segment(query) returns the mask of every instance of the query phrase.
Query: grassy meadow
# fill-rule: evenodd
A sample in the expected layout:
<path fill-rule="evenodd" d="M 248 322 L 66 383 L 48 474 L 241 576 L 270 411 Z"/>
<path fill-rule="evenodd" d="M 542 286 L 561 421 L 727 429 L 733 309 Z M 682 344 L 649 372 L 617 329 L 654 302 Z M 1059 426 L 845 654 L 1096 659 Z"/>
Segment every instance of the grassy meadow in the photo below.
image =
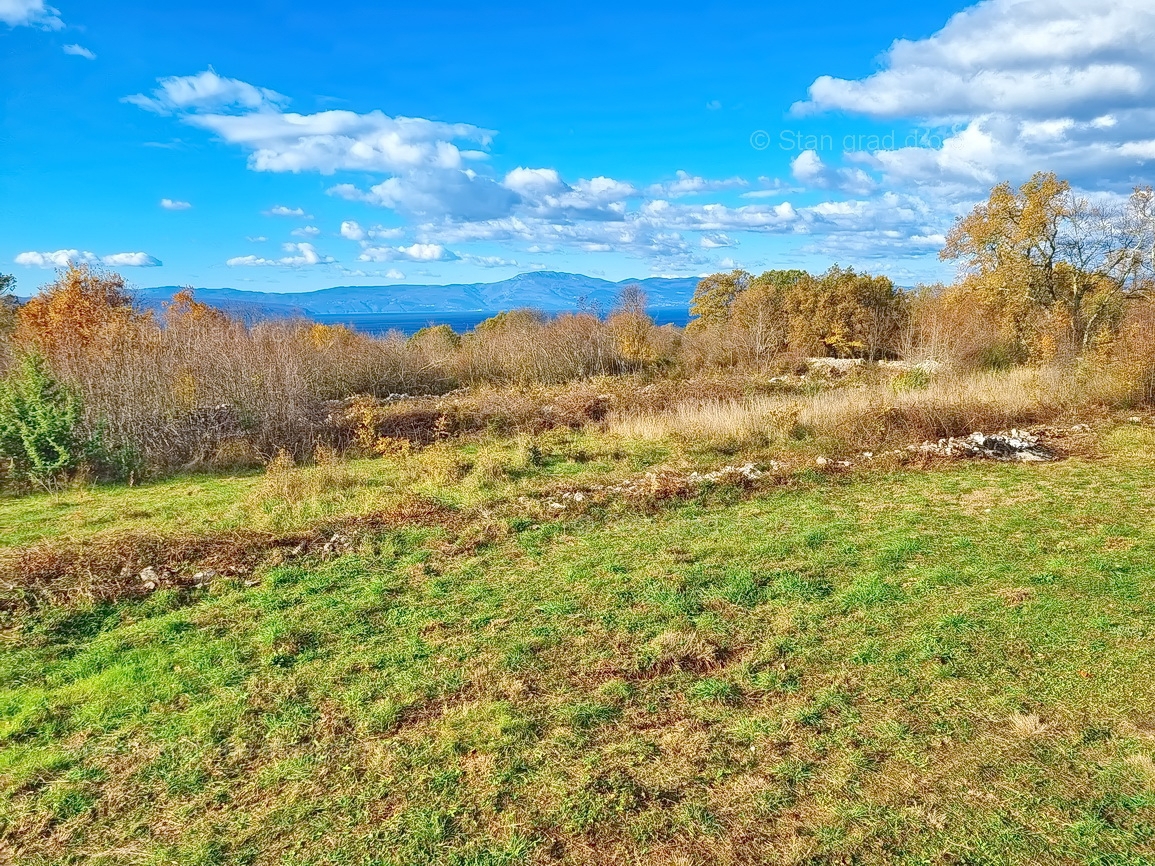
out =
<path fill-rule="evenodd" d="M 1155 861 L 1155 535 L 1155 427 L 1103 418 L 1078 452 L 1047 464 L 862 462 L 846 470 L 815 468 L 814 444 L 754 438 L 705 447 L 702 429 L 688 438 L 633 413 L 594 429 L 447 441 L 407 454 L 123 485 L 80 486 L 0 501 L 3 643 L 0 647 L 0 861 L 27 864 L 744 864 L 748 863 L 1139 864 Z M 261 532 L 263 556 L 200 573 L 189 538 L 251 541 Z M 158 586 L 100 571 L 127 559 L 132 547 L 193 551 L 160 570 Z M 749 461 L 765 466 L 757 479 L 731 473 L 691 485 L 690 474 Z M 27 575 L 47 569 L 60 578 L 30 590 Z"/>
<path fill-rule="evenodd" d="M 1077 262 L 1037 263 L 1018 214 L 1051 214 L 1038 227 L 1071 222 L 1083 210 L 1057 178 L 1040 177 L 958 224 L 945 253 L 969 262 L 958 285 L 900 290 L 888 278 L 842 269 L 715 274 L 699 282 L 686 329 L 656 325 L 639 288 L 626 288 L 609 314 L 502 312 L 463 335 L 443 326 L 377 337 L 305 321 L 240 321 L 181 292 L 158 312 L 139 308 L 121 276 L 73 265 L 27 302 L 0 302 L 0 862 L 37 866 L 361 866 L 723 866 L 848 864 L 1130 866 L 1155 862 L 1155 279 L 1124 247 L 1093 272 Z M 993 213 L 1005 217 L 1000 255 L 988 262 Z M 1152 201 L 1149 190 L 1132 197 L 1133 217 Z"/>

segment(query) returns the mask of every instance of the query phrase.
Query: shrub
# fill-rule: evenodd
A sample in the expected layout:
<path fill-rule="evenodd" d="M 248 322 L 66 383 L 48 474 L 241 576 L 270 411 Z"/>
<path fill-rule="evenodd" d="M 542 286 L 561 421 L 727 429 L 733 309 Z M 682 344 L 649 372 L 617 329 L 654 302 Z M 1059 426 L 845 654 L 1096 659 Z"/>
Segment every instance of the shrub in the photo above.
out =
<path fill-rule="evenodd" d="M 51 486 L 95 459 L 99 449 L 98 437 L 85 434 L 82 429 L 83 407 L 77 394 L 56 380 L 48 370 L 45 362 L 37 355 L 26 355 L 15 369 L 0 385 L 0 460 L 7 464 L 7 475 L 19 482 L 30 482 L 43 486 Z"/>
<path fill-rule="evenodd" d="M 898 374 L 891 382 L 891 390 L 897 395 L 905 392 L 923 390 L 929 386 L 931 378 L 928 370 L 923 367 L 916 367 Z"/>

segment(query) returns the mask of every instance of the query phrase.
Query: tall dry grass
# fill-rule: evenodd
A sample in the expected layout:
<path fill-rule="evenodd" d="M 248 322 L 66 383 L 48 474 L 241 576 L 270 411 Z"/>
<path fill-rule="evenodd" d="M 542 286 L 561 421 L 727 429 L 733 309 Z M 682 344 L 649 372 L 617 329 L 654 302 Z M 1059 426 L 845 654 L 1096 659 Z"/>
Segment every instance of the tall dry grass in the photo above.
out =
<path fill-rule="evenodd" d="M 311 454 L 327 416 L 326 402 L 354 393 L 386 394 L 397 391 L 428 390 L 438 387 L 437 379 L 415 364 L 402 338 L 368 339 L 343 330 L 301 323 L 268 323 L 250 327 L 227 319 L 159 324 L 149 320 L 118 328 L 84 350 L 57 352 L 51 360 L 57 374 L 82 393 L 87 417 L 110 449 L 125 454 L 125 461 L 161 468 L 231 462 L 259 462 L 284 449 L 298 458 Z"/>
<path fill-rule="evenodd" d="M 618 412 L 609 418 L 606 425 L 607 432 L 624 438 L 651 441 L 679 438 L 705 445 L 724 447 L 745 444 L 767 444 L 788 435 L 795 424 L 800 406 L 797 400 L 763 395 L 740 399 L 691 398 L 677 402 L 664 409 Z"/>
<path fill-rule="evenodd" d="M 612 413 L 606 424 L 607 431 L 626 438 L 648 440 L 678 439 L 719 448 L 757 447 L 787 440 L 819 440 L 836 448 L 859 449 L 899 446 L 982 431 L 987 433 L 1085 415 L 1089 411 L 1126 405 L 1135 385 L 1115 369 L 1067 367 L 1019 368 L 1001 372 L 951 372 L 938 377 L 882 376 L 809 394 L 714 399 L 693 397 L 677 400 L 662 408 Z"/>

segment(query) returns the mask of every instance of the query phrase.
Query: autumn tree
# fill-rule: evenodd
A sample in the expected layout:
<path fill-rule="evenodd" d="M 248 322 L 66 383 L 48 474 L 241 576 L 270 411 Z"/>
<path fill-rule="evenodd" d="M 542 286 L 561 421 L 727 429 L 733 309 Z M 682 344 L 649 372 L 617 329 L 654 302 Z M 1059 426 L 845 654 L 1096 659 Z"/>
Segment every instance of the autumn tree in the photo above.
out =
<path fill-rule="evenodd" d="M 16 315 L 16 340 L 22 345 L 34 349 L 50 359 L 87 351 L 102 341 L 110 342 L 117 333 L 133 323 L 151 318 L 134 310 L 124 279 L 117 274 L 90 269 L 86 264 L 80 264 L 61 271 L 56 281 L 42 288 L 39 294 L 20 307 Z"/>
<path fill-rule="evenodd" d="M 715 275 L 700 281 L 692 309 L 699 317 L 694 324 L 699 332 L 714 329 L 733 360 L 764 361 L 784 352 L 861 357 L 875 359 L 896 353 L 900 329 L 908 317 L 907 300 L 888 278 L 835 267 L 817 277 L 800 270 L 772 270 L 755 277 L 741 271 Z"/>
<path fill-rule="evenodd" d="M 707 276 L 698 283 L 690 305 L 692 320 L 689 325 L 690 330 L 701 330 L 724 324 L 728 321 L 731 307 L 737 296 L 748 288 L 753 278 L 751 274 L 741 269 L 736 269 L 728 273 L 720 273 Z"/>
<path fill-rule="evenodd" d="M 643 289 L 637 285 L 628 285 L 622 289 L 618 296 L 614 309 L 607 321 L 608 326 L 618 352 L 623 361 L 630 366 L 640 366 L 652 363 L 657 359 L 657 349 L 650 339 L 654 326 L 654 322 L 647 312 L 647 297 Z"/>
<path fill-rule="evenodd" d="M 940 258 L 960 261 L 963 274 L 960 291 L 979 313 L 997 319 L 1005 339 L 1022 355 L 1050 354 L 1057 350 L 1047 344 L 1062 338 L 1076 354 L 1086 351 L 1098 338 L 1112 331 L 1121 317 L 1128 284 L 1141 270 L 1147 255 L 1137 244 L 1128 223 L 1140 228 L 1142 219 L 1120 214 L 1075 193 L 1068 182 L 1051 173 L 1038 173 L 1016 190 L 1007 182 L 993 188 L 988 199 L 956 222 L 948 236 Z M 1127 208 L 1137 216 L 1151 198 L 1137 190 Z"/>
<path fill-rule="evenodd" d="M 901 330 L 908 317 L 908 300 L 888 277 L 857 273 L 854 269 L 834 266 L 819 277 L 808 276 L 792 285 L 789 295 L 790 322 L 789 341 L 794 348 L 816 354 L 844 357 L 862 357 L 873 360 L 895 354 Z"/>
<path fill-rule="evenodd" d="M 770 270 L 749 281 L 748 286 L 729 303 L 728 320 L 730 338 L 743 353 L 755 360 L 762 361 L 787 349 L 789 340 L 794 290 L 799 283 L 810 277 L 806 272 L 799 270 Z"/>
<path fill-rule="evenodd" d="M 196 300 L 194 289 L 190 286 L 179 291 L 168 301 L 163 303 L 163 321 L 167 327 L 184 327 L 195 328 L 210 325 L 224 325 L 230 321 L 229 317 L 221 310 Z"/>

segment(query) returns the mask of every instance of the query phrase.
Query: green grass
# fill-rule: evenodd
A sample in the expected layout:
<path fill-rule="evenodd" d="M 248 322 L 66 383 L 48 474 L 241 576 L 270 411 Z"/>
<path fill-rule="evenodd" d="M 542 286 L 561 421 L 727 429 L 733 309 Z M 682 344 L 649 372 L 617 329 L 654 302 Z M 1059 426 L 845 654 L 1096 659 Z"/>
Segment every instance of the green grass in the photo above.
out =
<path fill-rule="evenodd" d="M 1106 458 L 1041 466 L 957 465 L 945 470 L 826 478 L 746 497 L 716 494 L 652 509 L 613 506 L 564 520 L 491 516 L 481 533 L 405 528 L 375 536 L 353 555 L 268 568 L 255 586 L 222 580 L 194 593 L 158 592 L 144 600 L 97 607 L 51 608 L 23 615 L 0 649 L 0 859 L 23 863 L 324 864 L 674 863 L 1139 864 L 1155 860 L 1155 477 L 1149 433 L 1122 429 L 1105 440 Z M 94 532 L 119 505 L 148 510 L 154 525 L 173 525 L 181 490 L 209 520 L 260 479 L 178 481 L 141 489 L 92 492 L 98 508 L 68 523 Z M 507 469 L 447 485 L 449 500 L 472 506 L 562 477 L 644 467 L 662 454 L 522 462 L 508 445 Z M 53 496 L 4 503 L 3 521 L 47 520 Z M 20 527 L 22 543 L 52 530 Z"/>
<path fill-rule="evenodd" d="M 83 540 L 111 532 L 137 531 L 208 533 L 242 527 L 284 530 L 298 528 L 328 517 L 364 514 L 392 505 L 409 494 L 421 494 L 460 508 L 537 491 L 550 484 L 594 478 L 604 481 L 617 474 L 641 471 L 666 460 L 672 453 L 668 447 L 620 440 L 565 430 L 541 437 L 532 443 L 527 439 L 481 441 L 436 448 L 398 460 L 364 459 L 345 461 L 328 471 L 307 466 L 293 470 L 287 491 L 258 471 L 233 476 L 187 475 L 132 487 L 122 484 L 72 487 L 56 492 L 22 496 L 0 496 L 0 549 L 27 545 L 40 541 Z"/>

